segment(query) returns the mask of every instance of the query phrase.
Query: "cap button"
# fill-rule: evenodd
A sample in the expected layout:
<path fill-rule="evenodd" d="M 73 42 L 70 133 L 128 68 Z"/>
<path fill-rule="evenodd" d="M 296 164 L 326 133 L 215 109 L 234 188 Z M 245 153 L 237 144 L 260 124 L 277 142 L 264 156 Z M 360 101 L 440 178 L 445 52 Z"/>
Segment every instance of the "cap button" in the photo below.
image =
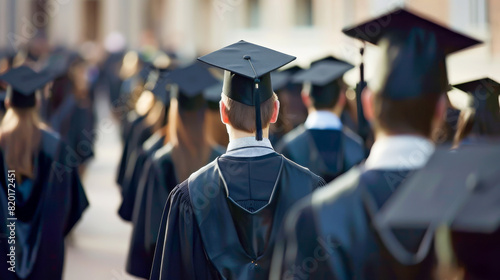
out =
<path fill-rule="evenodd" d="M 243 57 L 245 60 L 249 60 L 252 58 L 248 55 L 244 55 Z"/>

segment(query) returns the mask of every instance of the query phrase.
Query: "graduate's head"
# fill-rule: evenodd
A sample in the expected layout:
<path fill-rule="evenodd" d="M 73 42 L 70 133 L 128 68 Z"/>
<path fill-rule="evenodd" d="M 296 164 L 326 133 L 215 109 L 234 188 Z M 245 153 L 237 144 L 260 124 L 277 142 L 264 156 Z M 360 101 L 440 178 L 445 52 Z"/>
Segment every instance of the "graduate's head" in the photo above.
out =
<path fill-rule="evenodd" d="M 303 83 L 302 98 L 305 105 L 311 110 L 329 110 L 340 114 L 345 104 L 345 92 L 347 87 L 342 78 L 345 72 L 346 72 L 355 67 L 348 62 L 332 57 L 318 61 L 312 63 L 310 68 L 299 72 L 295 75 L 293 80 L 298 83 Z"/>
<path fill-rule="evenodd" d="M 0 144 L 5 154 L 7 164 L 10 169 L 14 169 L 21 174 L 29 177 L 33 177 L 33 168 L 32 164 L 33 154 L 39 146 L 40 140 L 40 128 L 44 126 L 40 122 L 38 114 L 38 107 L 42 90 L 48 90 L 52 76 L 47 73 L 36 73 L 28 67 L 24 66 L 23 67 L 15 68 L 0 76 L 0 79 L 8 83 L 7 91 L 5 99 L 6 113 L 2 120 L 0 138 Z"/>
<path fill-rule="evenodd" d="M 244 137 L 248 134 L 254 135 L 258 141 L 267 136 L 270 123 L 276 122 L 279 110 L 279 102 L 273 90 L 271 79 L 271 72 L 295 59 L 294 57 L 266 48 L 243 41 L 241 41 L 198 59 L 203 62 L 225 70 L 222 91 L 222 99 L 220 105 L 221 119 L 228 127 L 229 134 L 233 137 Z M 239 136 L 231 132 L 240 131 Z"/>
<path fill-rule="evenodd" d="M 453 87 L 467 94 L 469 98 L 468 106 L 466 111 L 470 114 L 468 119 L 471 126 L 470 129 L 470 133 L 480 136 L 500 136 L 500 106 L 499 102 L 500 88 L 500 83 L 497 82 L 489 78 L 483 78 L 481 79 L 475 80 L 455 85 Z"/>
<path fill-rule="evenodd" d="M 378 65 L 376 76 L 369 81 L 363 100 L 366 118 L 372 119 L 376 130 L 388 134 L 415 134 L 430 137 L 434 127 L 439 127 L 445 116 L 446 102 L 445 94 L 449 88 L 445 58 L 448 55 L 481 42 L 453 31 L 404 9 L 397 10 L 344 31 L 348 35 L 378 45 L 380 49 L 380 61 Z M 379 27 L 377 32 L 373 32 L 373 26 Z"/>
<path fill-rule="evenodd" d="M 320 86 L 314 85 L 310 83 L 304 83 L 302 90 L 302 100 L 306 107 L 310 110 L 326 110 L 333 111 L 340 114 L 344 106 L 346 101 L 345 93 L 347 86 L 340 77 L 324 86 Z"/>
<path fill-rule="evenodd" d="M 365 116 L 368 120 L 372 122 L 377 133 L 383 133 L 388 135 L 401 134 L 414 134 L 426 137 L 431 138 L 436 129 L 440 128 L 445 118 L 446 110 L 446 100 L 443 94 L 430 94 L 409 99 L 395 100 L 366 88 L 362 96 L 363 107 Z"/>
<path fill-rule="evenodd" d="M 230 126 L 234 129 L 245 132 L 254 134 L 256 131 L 256 123 L 255 121 L 256 115 L 254 106 L 250 106 L 233 99 L 222 93 L 220 104 L 220 111 L 221 119 L 223 123 Z M 274 92 L 271 97 L 264 101 L 260 105 L 260 112 L 262 125 L 262 129 L 268 131 L 270 123 L 274 123 L 277 121 L 279 112 L 279 103 L 277 95 Z"/>

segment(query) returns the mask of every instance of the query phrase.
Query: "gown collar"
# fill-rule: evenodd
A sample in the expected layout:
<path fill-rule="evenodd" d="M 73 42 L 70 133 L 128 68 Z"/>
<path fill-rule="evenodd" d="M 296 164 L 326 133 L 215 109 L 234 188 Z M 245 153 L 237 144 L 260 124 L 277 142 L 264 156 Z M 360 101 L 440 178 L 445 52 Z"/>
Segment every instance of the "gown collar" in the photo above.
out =
<path fill-rule="evenodd" d="M 396 136 L 388 136 L 376 141 L 373 145 L 369 156 L 366 161 L 364 166 L 367 170 L 371 169 L 398 170 L 413 170 L 421 168 L 425 165 L 430 157 L 434 152 L 435 148 L 434 144 L 426 138 L 412 135 L 398 135 Z"/>
<path fill-rule="evenodd" d="M 342 123 L 339 117 L 335 114 L 329 111 L 322 110 L 320 111 L 315 111 L 310 113 L 305 121 L 304 126 L 308 129 L 321 129 L 338 130 L 342 130 Z"/>
<path fill-rule="evenodd" d="M 253 137 L 245 137 L 241 138 L 235 139 L 229 142 L 225 156 L 242 157 L 256 157 L 266 155 L 274 152 L 274 150 L 269 139 L 264 137 L 262 141 L 258 141 Z"/>

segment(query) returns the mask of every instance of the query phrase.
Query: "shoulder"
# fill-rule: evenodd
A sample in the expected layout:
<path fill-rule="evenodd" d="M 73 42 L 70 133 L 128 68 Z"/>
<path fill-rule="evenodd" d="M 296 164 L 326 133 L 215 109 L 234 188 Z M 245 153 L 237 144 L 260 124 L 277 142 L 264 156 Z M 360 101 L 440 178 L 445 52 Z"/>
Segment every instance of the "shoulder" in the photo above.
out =
<path fill-rule="evenodd" d="M 160 162 L 171 159 L 171 155 L 173 147 L 174 146 L 170 143 L 168 143 L 156 151 L 154 152 L 153 157 L 152 156 L 154 162 Z"/>
<path fill-rule="evenodd" d="M 190 197 L 189 193 L 188 180 L 186 180 L 179 184 L 171 191 L 170 195 L 170 199 L 174 202 L 182 203 L 186 203 L 190 202 Z"/>
<path fill-rule="evenodd" d="M 317 211 L 326 206 L 338 204 L 345 204 L 345 202 L 352 201 L 353 195 L 356 191 L 359 182 L 360 172 L 357 168 L 352 168 L 349 172 L 345 173 L 329 184 L 315 191 L 310 195 L 300 200 L 292 209 L 289 214 L 290 217 L 288 223 L 295 224 L 302 219 L 307 219 L 312 218 L 314 212 L 319 212 Z"/>
<path fill-rule="evenodd" d="M 357 196 L 357 192 L 360 179 L 362 173 L 361 172 L 360 168 L 352 168 L 347 172 L 340 176 L 336 179 L 324 187 L 316 191 L 312 195 L 311 200 L 311 204 L 316 208 L 321 208 L 327 205 L 339 205 L 351 202 Z"/>
<path fill-rule="evenodd" d="M 362 138 L 350 129 L 349 128 L 344 126 L 342 130 L 345 140 L 352 142 L 352 143 L 361 147 L 363 146 L 363 142 Z"/>
<path fill-rule="evenodd" d="M 311 171 L 307 168 L 298 164 L 282 155 L 284 167 L 295 170 L 299 174 L 309 177 L 313 180 L 320 186 L 322 186 L 326 184 L 326 182 L 319 176 Z"/>
<path fill-rule="evenodd" d="M 299 126 L 295 128 L 283 136 L 282 140 L 280 142 L 281 145 L 285 145 L 288 143 L 292 142 L 297 141 L 302 138 L 302 137 L 307 130 L 304 125 L 299 125 Z"/>
<path fill-rule="evenodd" d="M 213 157 L 215 158 L 216 157 L 223 155 L 226 151 L 227 150 L 223 147 L 219 145 L 213 145 L 212 147 L 211 145 L 212 152 L 211 152 Z"/>
<path fill-rule="evenodd" d="M 195 181 L 199 178 L 207 179 L 208 175 L 214 176 L 212 175 L 216 174 L 214 173 L 217 161 L 217 158 L 215 159 L 199 169 L 191 174 L 187 180 L 186 182 L 187 184 Z M 217 172 L 217 178 L 219 178 Z"/>
<path fill-rule="evenodd" d="M 41 151 L 52 159 L 55 160 L 62 158 L 64 158 L 64 155 L 59 154 L 65 151 L 66 144 L 63 142 L 58 133 L 49 129 L 41 129 Z"/>

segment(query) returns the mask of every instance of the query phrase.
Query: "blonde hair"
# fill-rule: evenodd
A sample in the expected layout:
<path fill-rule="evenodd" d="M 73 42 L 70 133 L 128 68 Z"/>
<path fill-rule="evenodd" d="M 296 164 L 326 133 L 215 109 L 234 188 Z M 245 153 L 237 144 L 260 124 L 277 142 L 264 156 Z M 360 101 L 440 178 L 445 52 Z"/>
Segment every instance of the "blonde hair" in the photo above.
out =
<path fill-rule="evenodd" d="M 181 182 L 188 178 L 190 174 L 194 172 L 206 164 L 209 159 L 211 151 L 211 146 L 206 137 L 205 122 L 205 109 L 201 108 L 193 111 L 187 111 L 180 108 L 178 100 L 173 98 L 170 104 L 168 124 L 169 134 L 169 143 L 173 146 L 172 153 L 172 158 L 175 168 L 177 179 Z"/>
<path fill-rule="evenodd" d="M 33 170 L 33 157 L 35 153 L 39 148 L 41 139 L 41 131 L 42 125 L 39 119 L 36 107 L 19 109 L 11 107 L 7 111 L 1 123 L 0 130 L 0 145 L 5 157 L 6 163 L 9 169 L 14 170 L 19 174 L 32 179 L 34 175 Z"/>
<path fill-rule="evenodd" d="M 255 112 L 255 107 L 243 104 L 234 100 L 230 98 L 224 94 L 222 94 L 222 102 L 224 103 L 227 116 L 232 127 L 245 132 L 253 133 L 256 131 Z M 261 103 L 261 114 L 262 128 L 268 127 L 274 112 L 274 104 L 278 99 L 277 95 L 273 92 L 273 96 L 267 100 Z"/>

